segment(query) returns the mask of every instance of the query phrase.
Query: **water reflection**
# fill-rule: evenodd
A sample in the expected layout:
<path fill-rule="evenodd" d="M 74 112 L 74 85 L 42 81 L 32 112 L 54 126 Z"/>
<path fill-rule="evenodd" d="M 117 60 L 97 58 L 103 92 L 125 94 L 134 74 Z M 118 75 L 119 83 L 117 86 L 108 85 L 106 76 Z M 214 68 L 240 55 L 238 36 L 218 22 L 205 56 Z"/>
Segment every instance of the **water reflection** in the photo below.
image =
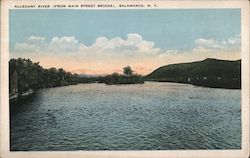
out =
<path fill-rule="evenodd" d="M 148 82 L 142 85 L 112 85 L 108 86 L 104 84 L 81 84 L 72 86 L 44 89 L 38 91 L 32 100 L 22 104 L 11 106 L 11 150 L 38 150 L 42 151 L 51 150 L 150 150 L 195 149 L 241 149 L 241 123 L 240 90 L 235 90 L 217 89 L 197 87 L 190 85 L 171 83 L 164 83 Z"/>

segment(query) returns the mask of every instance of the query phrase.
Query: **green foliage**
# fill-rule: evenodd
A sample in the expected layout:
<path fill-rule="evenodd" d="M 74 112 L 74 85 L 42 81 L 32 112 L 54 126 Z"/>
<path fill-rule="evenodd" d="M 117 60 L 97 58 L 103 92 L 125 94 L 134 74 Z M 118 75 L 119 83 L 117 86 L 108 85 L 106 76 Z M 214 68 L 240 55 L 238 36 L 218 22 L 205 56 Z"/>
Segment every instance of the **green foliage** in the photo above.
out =
<path fill-rule="evenodd" d="M 190 83 L 196 85 L 209 87 L 230 88 L 240 88 L 241 86 L 241 61 L 239 60 L 235 61 L 231 61 L 212 59 L 206 59 L 206 60 L 195 62 L 190 63 L 174 64 L 161 67 L 157 69 L 150 74 L 146 76 L 146 80 L 150 80 L 166 82 L 171 82 Z"/>
<path fill-rule="evenodd" d="M 139 75 L 135 75 L 129 76 L 121 75 L 114 73 L 111 75 L 107 75 L 104 80 L 105 83 L 109 85 L 114 84 L 140 84 L 144 83 L 144 81 L 143 77 Z"/>
<path fill-rule="evenodd" d="M 78 75 L 76 74 L 72 74 L 69 72 L 67 72 L 61 68 L 59 69 L 54 68 L 46 69 L 45 69 L 39 65 L 39 61 L 37 64 L 29 60 L 31 59 L 25 59 L 20 58 L 16 59 L 11 59 L 9 62 L 9 79 L 11 78 L 10 77 L 16 69 L 18 76 L 18 88 L 20 93 L 26 91 L 30 88 L 33 89 L 53 87 L 69 85 L 78 83 Z"/>
<path fill-rule="evenodd" d="M 130 66 L 127 66 L 123 68 L 123 74 L 129 76 L 133 74 L 133 71 Z"/>
<path fill-rule="evenodd" d="M 124 74 L 125 75 L 121 75 L 117 73 L 116 72 L 110 75 L 105 76 L 104 79 L 104 83 L 109 84 L 107 85 L 114 84 L 140 84 L 144 83 L 144 79 L 141 75 L 135 74 L 134 75 L 132 69 L 128 66 L 123 68 Z"/>
<path fill-rule="evenodd" d="M 97 77 L 80 77 L 79 79 L 79 83 L 94 83 L 98 81 Z"/>

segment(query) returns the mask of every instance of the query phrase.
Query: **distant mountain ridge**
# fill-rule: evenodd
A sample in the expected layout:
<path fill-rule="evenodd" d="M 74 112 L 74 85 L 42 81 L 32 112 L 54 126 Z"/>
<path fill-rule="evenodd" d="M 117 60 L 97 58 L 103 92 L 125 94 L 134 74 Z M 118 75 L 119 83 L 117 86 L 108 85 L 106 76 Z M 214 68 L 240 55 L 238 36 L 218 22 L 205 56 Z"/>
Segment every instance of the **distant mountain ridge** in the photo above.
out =
<path fill-rule="evenodd" d="M 187 83 L 201 86 L 219 88 L 224 88 L 241 89 L 241 60 L 232 61 L 226 60 L 222 60 L 209 58 L 202 61 L 193 62 L 187 63 L 174 64 L 163 66 L 155 70 L 151 73 L 149 75 L 145 76 L 146 80 L 156 81 L 163 82 L 172 82 Z"/>

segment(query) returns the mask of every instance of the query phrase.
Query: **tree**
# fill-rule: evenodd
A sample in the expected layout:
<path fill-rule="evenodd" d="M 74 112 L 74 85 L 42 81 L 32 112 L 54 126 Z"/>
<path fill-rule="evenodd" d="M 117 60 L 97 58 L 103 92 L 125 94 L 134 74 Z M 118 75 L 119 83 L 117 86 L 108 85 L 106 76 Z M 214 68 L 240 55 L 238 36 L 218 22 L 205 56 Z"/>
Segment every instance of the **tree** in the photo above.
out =
<path fill-rule="evenodd" d="M 127 66 L 123 68 L 123 74 L 129 76 L 133 74 L 133 71 L 130 66 Z"/>
<path fill-rule="evenodd" d="M 29 59 L 25 59 L 20 58 L 16 59 L 11 59 L 9 62 L 9 83 L 12 83 L 11 81 L 11 77 L 16 70 L 18 77 L 18 91 L 21 93 L 31 89 L 35 90 L 39 88 L 52 87 L 62 86 L 66 85 L 77 84 L 78 82 L 78 78 L 79 78 L 77 74 L 72 74 L 68 72 L 67 72 L 61 68 L 59 69 L 54 68 L 46 69 L 39 65 L 39 62 L 33 62 Z M 12 86 L 9 84 L 10 88 Z"/>

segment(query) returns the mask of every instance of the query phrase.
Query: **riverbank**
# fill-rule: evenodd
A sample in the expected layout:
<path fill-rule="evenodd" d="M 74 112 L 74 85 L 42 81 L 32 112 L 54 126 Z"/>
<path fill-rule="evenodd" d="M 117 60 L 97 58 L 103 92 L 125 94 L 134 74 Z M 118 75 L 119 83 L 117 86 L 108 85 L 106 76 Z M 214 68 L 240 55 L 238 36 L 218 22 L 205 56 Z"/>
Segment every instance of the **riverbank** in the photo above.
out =
<path fill-rule="evenodd" d="M 140 75 L 129 75 L 131 76 L 122 75 L 114 73 L 115 74 L 105 76 L 104 79 L 104 83 L 108 85 L 124 84 L 143 84 L 144 82 L 144 78 Z"/>
<path fill-rule="evenodd" d="M 9 100 L 10 104 L 13 104 L 22 102 L 28 99 L 32 96 L 33 96 L 35 92 L 33 91 L 35 90 L 30 89 L 26 91 L 18 94 L 19 93 L 9 94 Z"/>
<path fill-rule="evenodd" d="M 208 82 L 200 82 L 192 83 L 191 81 L 191 83 L 179 81 L 175 81 L 162 79 L 157 80 L 157 79 L 155 80 L 146 80 L 144 81 L 151 82 L 159 82 L 174 83 L 179 83 L 192 85 L 201 87 L 212 88 L 230 89 L 241 89 L 241 85 L 230 84 L 230 83 L 225 86 L 225 84 L 221 84 L 221 83 L 214 82 L 211 84 Z"/>

